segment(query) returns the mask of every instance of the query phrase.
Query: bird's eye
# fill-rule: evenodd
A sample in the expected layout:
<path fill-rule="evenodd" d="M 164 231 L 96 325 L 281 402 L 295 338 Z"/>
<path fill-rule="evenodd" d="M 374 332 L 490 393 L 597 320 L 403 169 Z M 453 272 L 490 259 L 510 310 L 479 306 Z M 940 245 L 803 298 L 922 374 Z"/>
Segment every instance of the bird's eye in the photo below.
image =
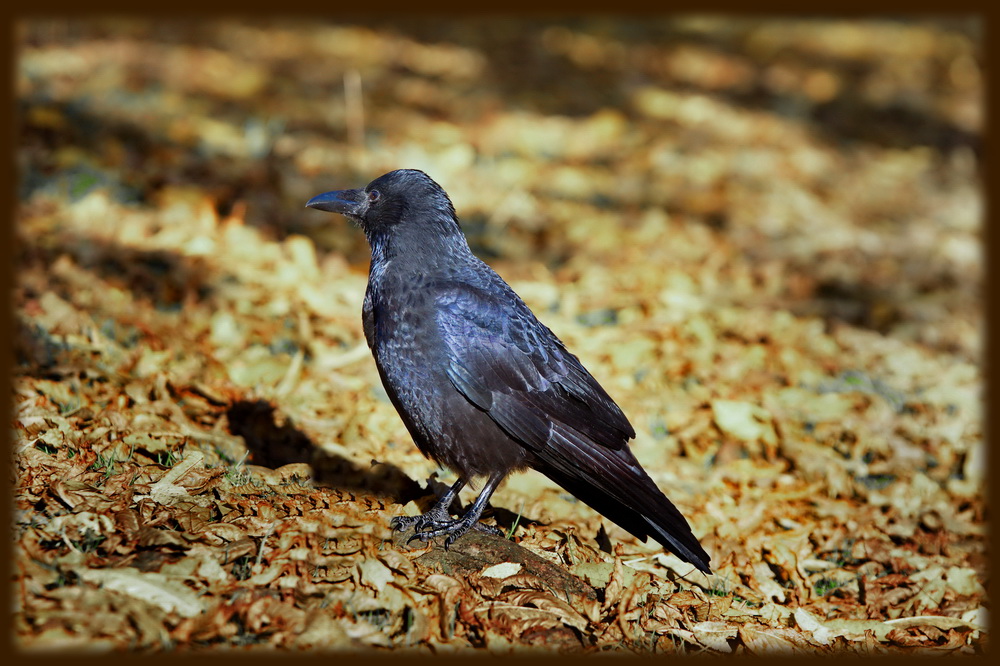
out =
<path fill-rule="evenodd" d="M 369 202 L 373 203 L 380 198 L 380 192 L 377 190 L 373 190 L 368 193 Z"/>

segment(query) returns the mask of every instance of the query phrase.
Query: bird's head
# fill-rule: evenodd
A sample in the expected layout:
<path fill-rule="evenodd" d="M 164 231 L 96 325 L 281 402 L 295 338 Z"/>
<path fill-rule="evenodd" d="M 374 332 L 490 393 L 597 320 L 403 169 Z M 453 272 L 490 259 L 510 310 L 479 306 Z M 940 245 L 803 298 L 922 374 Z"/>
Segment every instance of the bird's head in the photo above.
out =
<path fill-rule="evenodd" d="M 370 239 L 386 234 L 399 225 L 435 223 L 446 229 L 458 229 L 458 222 L 453 205 L 445 191 L 423 171 L 409 169 L 400 169 L 382 175 L 363 188 L 327 192 L 314 197 L 306 203 L 307 207 L 329 212 L 341 213 L 351 219 L 362 227 Z"/>

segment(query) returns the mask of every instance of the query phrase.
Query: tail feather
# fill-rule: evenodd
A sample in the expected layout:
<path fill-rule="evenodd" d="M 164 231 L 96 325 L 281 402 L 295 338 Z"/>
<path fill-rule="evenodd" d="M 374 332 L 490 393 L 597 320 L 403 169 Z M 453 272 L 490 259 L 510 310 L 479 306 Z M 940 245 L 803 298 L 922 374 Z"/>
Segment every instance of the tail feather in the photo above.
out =
<path fill-rule="evenodd" d="M 566 465 L 564 459 L 557 465 L 537 465 L 537 469 L 592 508 L 643 541 L 650 537 L 678 556 L 706 573 L 710 573 L 710 558 L 693 534 L 687 521 L 674 505 L 658 488 L 637 462 L 627 447 L 617 451 L 590 446 L 587 453 L 598 453 L 597 457 L 579 454 L 572 465 Z"/>

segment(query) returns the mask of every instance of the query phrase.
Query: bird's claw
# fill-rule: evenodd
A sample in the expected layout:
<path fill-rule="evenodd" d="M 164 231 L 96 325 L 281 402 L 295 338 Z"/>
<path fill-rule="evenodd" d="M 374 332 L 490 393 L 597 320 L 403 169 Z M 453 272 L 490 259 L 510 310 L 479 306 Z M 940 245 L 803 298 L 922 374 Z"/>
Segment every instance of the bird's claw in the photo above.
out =
<path fill-rule="evenodd" d="M 411 517 L 403 516 L 399 516 L 391 518 L 389 525 L 392 530 L 397 531 L 405 531 L 405 529 L 417 522 L 422 516 Z"/>
<path fill-rule="evenodd" d="M 414 540 L 420 540 L 426 544 L 429 541 L 435 536 L 448 531 L 448 527 L 436 522 L 427 521 L 429 522 L 416 526 L 412 535 L 407 539 L 406 544 L 408 547 Z M 446 539 L 444 545 L 446 551 L 453 542 L 464 530 L 460 533 L 450 533 Z"/>
<path fill-rule="evenodd" d="M 429 539 L 419 532 L 415 532 L 411 537 L 407 539 L 406 544 L 408 546 L 415 540 L 420 540 L 426 543 Z"/>
<path fill-rule="evenodd" d="M 463 518 L 452 520 L 441 520 L 429 514 L 424 514 L 419 516 L 409 517 L 395 517 L 390 522 L 390 527 L 397 531 L 404 531 L 412 526 L 415 532 L 406 540 L 407 547 L 414 541 L 419 539 L 425 543 L 438 536 L 447 535 L 443 545 L 446 551 L 460 537 L 470 530 L 474 529 L 495 536 L 503 536 L 503 532 L 496 527 Z"/>

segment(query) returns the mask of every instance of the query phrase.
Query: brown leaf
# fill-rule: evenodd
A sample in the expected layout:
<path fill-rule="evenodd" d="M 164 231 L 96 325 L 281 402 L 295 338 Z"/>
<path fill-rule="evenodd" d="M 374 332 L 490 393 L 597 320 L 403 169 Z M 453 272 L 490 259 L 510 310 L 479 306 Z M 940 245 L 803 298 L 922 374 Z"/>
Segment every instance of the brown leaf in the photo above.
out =
<path fill-rule="evenodd" d="M 784 628 L 745 625 L 738 628 L 739 639 L 750 653 L 757 655 L 777 655 L 800 654 L 809 652 L 810 646 L 796 634 Z"/>
<path fill-rule="evenodd" d="M 563 623 L 580 631 L 584 631 L 587 625 L 587 621 L 581 614 L 576 611 L 572 605 L 565 601 L 557 598 L 549 593 L 531 590 L 509 592 L 501 597 L 502 601 L 517 606 L 524 606 L 529 605 L 554 615 Z"/>

